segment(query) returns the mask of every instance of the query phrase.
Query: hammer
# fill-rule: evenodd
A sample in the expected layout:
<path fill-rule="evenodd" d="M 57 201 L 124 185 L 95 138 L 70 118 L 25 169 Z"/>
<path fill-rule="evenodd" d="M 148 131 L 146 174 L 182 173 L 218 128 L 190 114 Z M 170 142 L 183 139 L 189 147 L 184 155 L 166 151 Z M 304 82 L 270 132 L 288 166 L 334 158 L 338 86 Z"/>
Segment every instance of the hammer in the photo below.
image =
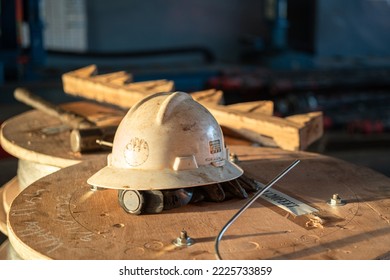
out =
<path fill-rule="evenodd" d="M 78 129 L 78 128 L 72 130 L 70 134 L 70 142 L 71 148 L 73 152 L 91 152 L 101 150 L 105 147 L 112 147 L 112 144 L 117 127 L 118 126 L 103 126 L 105 127 L 82 128 Z"/>
<path fill-rule="evenodd" d="M 28 89 L 22 88 L 16 88 L 14 92 L 14 97 L 19 101 L 49 115 L 59 118 L 64 123 L 71 128 L 70 139 L 70 145 L 73 152 L 88 152 L 102 150 L 104 146 L 101 143 L 112 142 L 117 126 L 110 126 L 100 127 L 83 116 L 66 110 L 45 100 L 29 91 Z"/>

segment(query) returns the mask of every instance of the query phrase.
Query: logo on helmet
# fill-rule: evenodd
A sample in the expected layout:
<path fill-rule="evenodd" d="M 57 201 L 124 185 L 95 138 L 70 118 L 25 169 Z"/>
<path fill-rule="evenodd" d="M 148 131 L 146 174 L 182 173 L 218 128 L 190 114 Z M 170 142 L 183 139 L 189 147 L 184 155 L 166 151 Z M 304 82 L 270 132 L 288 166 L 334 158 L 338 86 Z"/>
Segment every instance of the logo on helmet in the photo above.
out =
<path fill-rule="evenodd" d="M 215 140 L 209 141 L 210 153 L 211 154 L 220 153 L 222 150 L 221 146 L 221 142 L 218 138 L 218 140 Z"/>
<path fill-rule="evenodd" d="M 138 166 L 143 164 L 148 159 L 149 153 L 149 148 L 148 144 L 144 139 L 140 139 L 136 137 L 134 139 L 133 137 L 125 147 L 124 155 L 127 163 L 131 166 Z"/>

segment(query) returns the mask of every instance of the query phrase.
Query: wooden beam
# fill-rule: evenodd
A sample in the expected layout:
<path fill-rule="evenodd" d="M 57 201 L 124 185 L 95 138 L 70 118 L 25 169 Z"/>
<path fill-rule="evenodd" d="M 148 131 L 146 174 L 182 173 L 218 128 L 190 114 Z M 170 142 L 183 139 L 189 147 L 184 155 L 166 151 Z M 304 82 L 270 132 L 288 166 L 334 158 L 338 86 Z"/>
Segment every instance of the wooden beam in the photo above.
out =
<path fill-rule="evenodd" d="M 287 121 L 291 121 L 301 126 L 300 132 L 301 146 L 300 150 L 304 150 L 311 144 L 322 137 L 323 133 L 323 116 L 322 112 L 309 112 L 311 113 L 301 114 L 289 116 L 285 118 Z"/>
<path fill-rule="evenodd" d="M 209 103 L 217 105 L 221 105 L 224 103 L 224 99 L 223 92 L 220 90 L 213 89 L 209 89 L 207 90 L 199 91 L 190 93 L 194 100 L 201 103 Z"/>
<path fill-rule="evenodd" d="M 322 112 L 316 112 L 284 118 L 277 117 L 254 112 L 245 112 L 234 110 L 225 106 L 208 104 L 207 108 L 214 116 L 221 126 L 225 126 L 247 139 L 268 146 L 280 147 L 286 150 L 294 151 L 306 149 L 312 143 L 323 135 Z"/>
<path fill-rule="evenodd" d="M 119 71 L 117 72 L 99 75 L 97 75 L 90 78 L 97 82 L 110 83 L 121 85 L 131 82 L 133 81 L 132 75 L 124 71 Z"/>
<path fill-rule="evenodd" d="M 323 133 L 322 116 L 322 112 L 316 112 L 282 118 L 273 116 L 273 108 L 274 106 L 272 101 L 260 101 L 248 102 L 223 106 L 223 92 L 215 89 L 190 93 L 192 97 L 207 108 L 211 112 L 222 127 L 225 127 L 246 139 L 268 147 L 279 147 L 283 149 L 293 151 L 306 149 L 312 143 L 321 137 Z M 117 76 L 123 77 L 123 73 L 119 72 L 96 78 L 96 68 L 89 66 L 85 68 L 64 74 L 63 77 L 64 91 L 70 94 L 80 96 L 100 102 L 109 103 L 124 108 L 129 108 L 144 97 L 157 92 L 169 92 L 174 90 L 174 85 L 172 81 L 163 80 L 145 81 L 145 82 L 117 84 L 110 82 L 110 78 Z"/>
<path fill-rule="evenodd" d="M 274 105 L 273 101 L 255 101 L 251 102 L 247 102 L 239 103 L 228 105 L 226 105 L 227 108 L 243 112 L 254 113 L 260 113 L 266 115 L 272 116 L 274 111 Z"/>
<path fill-rule="evenodd" d="M 116 105 L 125 108 L 129 108 L 141 99 L 156 92 L 168 92 L 174 90 L 174 85 L 173 81 L 163 80 L 159 80 L 129 83 L 125 82 L 131 80 L 131 76 L 122 71 L 111 74 L 100 75 L 96 75 L 97 71 L 95 64 L 80 69 L 69 72 L 62 75 L 63 86 L 65 93 L 76 96 L 82 97 L 100 102 Z"/>

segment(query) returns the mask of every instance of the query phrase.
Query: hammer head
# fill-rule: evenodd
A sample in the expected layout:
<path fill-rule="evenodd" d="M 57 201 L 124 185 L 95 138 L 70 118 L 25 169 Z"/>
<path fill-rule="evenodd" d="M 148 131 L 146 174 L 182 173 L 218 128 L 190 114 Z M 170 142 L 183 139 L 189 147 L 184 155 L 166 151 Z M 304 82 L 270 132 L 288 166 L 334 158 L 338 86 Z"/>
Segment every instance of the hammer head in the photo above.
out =
<path fill-rule="evenodd" d="M 100 151 L 104 149 L 104 146 L 98 143 L 99 139 L 100 140 L 112 143 L 116 132 L 117 126 L 107 126 L 105 127 L 86 128 L 80 129 L 73 129 L 70 134 L 70 144 L 72 152 L 89 152 Z"/>

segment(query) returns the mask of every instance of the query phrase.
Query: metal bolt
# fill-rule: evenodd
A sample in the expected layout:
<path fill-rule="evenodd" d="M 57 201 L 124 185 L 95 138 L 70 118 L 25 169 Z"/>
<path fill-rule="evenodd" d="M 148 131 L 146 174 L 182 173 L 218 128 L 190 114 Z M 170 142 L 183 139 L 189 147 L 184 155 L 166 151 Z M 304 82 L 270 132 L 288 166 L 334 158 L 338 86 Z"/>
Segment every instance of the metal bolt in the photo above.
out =
<path fill-rule="evenodd" d="M 102 190 L 104 190 L 104 188 L 92 185 L 90 186 L 90 190 L 94 192 Z"/>
<path fill-rule="evenodd" d="M 183 229 L 180 233 L 180 236 L 174 240 L 173 239 L 173 244 L 179 247 L 186 247 L 190 246 L 194 244 L 194 240 L 188 236 L 187 232 L 184 230 Z"/>
<path fill-rule="evenodd" d="M 229 155 L 230 161 L 236 164 L 238 164 L 240 162 L 238 156 L 234 153 L 230 153 Z"/>
<path fill-rule="evenodd" d="M 182 232 L 181 230 L 180 237 L 182 239 L 187 239 L 188 237 L 187 232 L 183 230 Z"/>
<path fill-rule="evenodd" d="M 329 205 L 334 206 L 342 206 L 346 204 L 346 201 L 340 198 L 339 194 L 333 194 L 331 198 L 327 202 Z"/>

